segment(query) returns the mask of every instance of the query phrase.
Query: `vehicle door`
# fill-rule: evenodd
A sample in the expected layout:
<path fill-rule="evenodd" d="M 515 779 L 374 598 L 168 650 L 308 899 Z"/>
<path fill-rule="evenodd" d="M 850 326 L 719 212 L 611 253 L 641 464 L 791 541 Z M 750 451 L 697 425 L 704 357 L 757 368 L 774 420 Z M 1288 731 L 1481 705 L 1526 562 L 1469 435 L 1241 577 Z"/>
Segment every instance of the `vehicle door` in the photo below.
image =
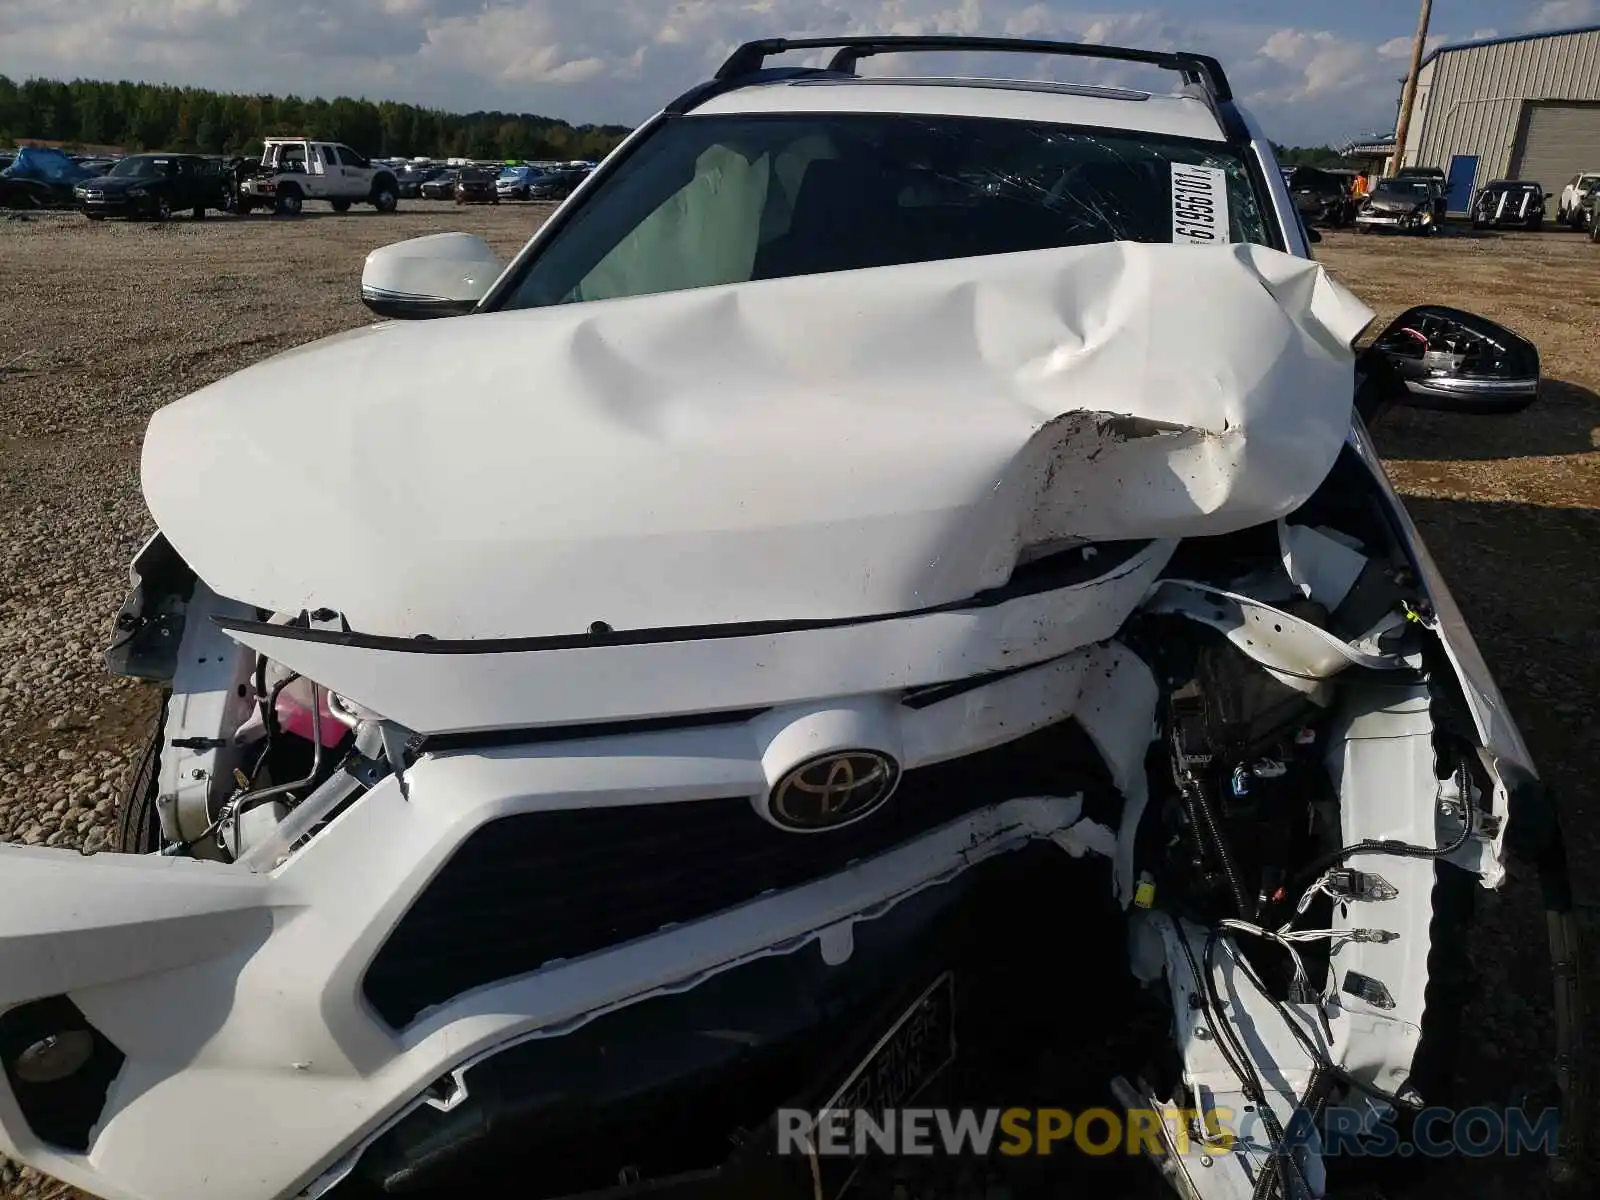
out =
<path fill-rule="evenodd" d="M 324 200 L 334 198 L 339 191 L 339 167 L 331 145 L 323 143 L 311 143 L 307 150 L 307 195 Z"/>
<path fill-rule="evenodd" d="M 333 149 L 337 157 L 339 166 L 341 193 L 345 198 L 364 199 L 370 189 L 370 163 L 345 145 L 335 145 Z"/>
<path fill-rule="evenodd" d="M 177 159 L 177 171 L 175 181 L 174 209 L 190 209 L 202 206 L 215 207 L 215 195 L 203 190 L 205 182 L 204 169 L 206 163 L 199 158 L 186 157 Z"/>

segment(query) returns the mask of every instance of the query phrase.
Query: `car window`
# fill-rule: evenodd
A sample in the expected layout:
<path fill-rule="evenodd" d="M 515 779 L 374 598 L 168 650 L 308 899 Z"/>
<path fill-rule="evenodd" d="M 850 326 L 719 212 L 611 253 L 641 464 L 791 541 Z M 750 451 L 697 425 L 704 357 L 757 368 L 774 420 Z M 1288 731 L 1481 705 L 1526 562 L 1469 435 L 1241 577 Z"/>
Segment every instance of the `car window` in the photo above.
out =
<path fill-rule="evenodd" d="M 1223 241 L 1274 244 L 1251 175 L 1241 152 L 1220 143 L 1023 121 L 895 114 L 789 114 L 778 116 L 672 118 L 641 145 L 526 267 L 501 308 L 520 308 L 599 300 L 780 277 L 1114 241 Z"/>
<path fill-rule="evenodd" d="M 120 162 L 107 173 L 107 177 L 124 178 L 157 178 L 164 172 L 159 164 L 165 160 L 141 156 L 130 156 Z"/>
<path fill-rule="evenodd" d="M 341 145 L 335 147 L 340 164 L 346 167 L 361 168 L 368 166 L 368 162 L 363 157 L 347 147 Z"/>

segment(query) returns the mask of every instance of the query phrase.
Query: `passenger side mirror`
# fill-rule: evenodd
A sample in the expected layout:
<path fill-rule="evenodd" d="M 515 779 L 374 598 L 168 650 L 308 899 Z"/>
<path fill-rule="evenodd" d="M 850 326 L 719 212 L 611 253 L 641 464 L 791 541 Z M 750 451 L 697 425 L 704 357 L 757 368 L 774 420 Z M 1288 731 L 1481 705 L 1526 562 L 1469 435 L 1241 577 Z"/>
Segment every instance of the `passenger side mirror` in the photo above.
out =
<path fill-rule="evenodd" d="M 1320 243 L 1323 239 L 1322 235 L 1319 230 L 1314 227 L 1308 226 L 1305 229 L 1306 236 L 1308 243 Z"/>
<path fill-rule="evenodd" d="M 377 249 L 368 254 L 361 277 L 361 301 L 378 316 L 396 319 L 426 319 L 462 315 L 472 311 L 504 269 L 504 265 L 482 238 L 464 233 L 445 233 L 414 238 Z"/>
<path fill-rule="evenodd" d="M 1357 406 L 1369 424 L 1391 404 L 1467 413 L 1499 413 L 1521 411 L 1537 398 L 1541 371 L 1539 354 L 1533 343 L 1489 319 L 1455 308 L 1429 305 L 1414 308 L 1401 315 L 1359 356 Z"/>

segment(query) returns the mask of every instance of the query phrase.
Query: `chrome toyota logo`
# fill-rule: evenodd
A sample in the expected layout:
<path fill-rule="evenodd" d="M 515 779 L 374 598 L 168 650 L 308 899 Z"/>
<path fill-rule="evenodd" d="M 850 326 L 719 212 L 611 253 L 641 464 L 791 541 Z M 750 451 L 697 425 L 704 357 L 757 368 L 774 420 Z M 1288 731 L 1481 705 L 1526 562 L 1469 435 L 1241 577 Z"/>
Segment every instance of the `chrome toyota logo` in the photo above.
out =
<path fill-rule="evenodd" d="M 866 817 L 887 802 L 899 782 L 899 765 L 887 756 L 869 749 L 836 752 L 804 763 L 787 773 L 772 791 L 769 803 L 769 816 L 778 826 L 795 831 L 815 831 L 840 827 Z"/>

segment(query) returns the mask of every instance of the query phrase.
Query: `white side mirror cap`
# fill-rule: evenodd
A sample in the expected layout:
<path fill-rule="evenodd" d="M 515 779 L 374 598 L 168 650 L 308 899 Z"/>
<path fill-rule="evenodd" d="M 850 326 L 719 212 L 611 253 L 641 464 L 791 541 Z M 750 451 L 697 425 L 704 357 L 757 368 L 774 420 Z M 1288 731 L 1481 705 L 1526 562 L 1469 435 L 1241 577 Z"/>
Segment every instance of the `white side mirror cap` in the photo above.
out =
<path fill-rule="evenodd" d="M 415 238 L 378 248 L 368 255 L 362 272 L 361 297 L 365 305 L 379 316 L 402 319 L 424 319 L 465 314 L 475 307 L 504 269 L 504 264 L 481 237 L 463 233 L 444 233 Z"/>

